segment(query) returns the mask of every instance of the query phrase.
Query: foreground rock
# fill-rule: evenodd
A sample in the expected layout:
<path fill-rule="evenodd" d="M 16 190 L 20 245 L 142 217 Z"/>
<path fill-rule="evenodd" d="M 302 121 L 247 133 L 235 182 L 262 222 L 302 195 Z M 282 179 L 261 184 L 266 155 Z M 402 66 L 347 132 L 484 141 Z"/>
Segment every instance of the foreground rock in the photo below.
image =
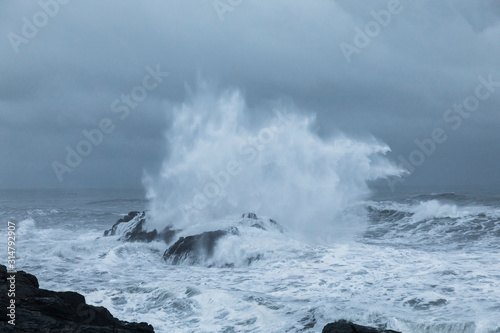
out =
<path fill-rule="evenodd" d="M 39 288 L 37 277 L 20 270 L 15 276 L 15 315 L 8 316 L 2 315 L 0 319 L 0 332 L 72 332 L 121 333 L 142 332 L 147 333 L 154 332 L 153 327 L 146 323 L 131 323 L 119 320 L 113 317 L 105 307 L 97 307 L 86 304 L 84 296 L 75 292 L 55 292 Z M 11 274 L 7 274 L 6 266 L 0 265 L 0 307 L 4 310 L 8 308 L 11 299 L 8 295 L 10 287 L 10 280 Z M 15 327 L 7 322 L 14 319 Z"/>
<path fill-rule="evenodd" d="M 344 320 L 340 320 L 333 323 L 327 324 L 323 329 L 322 333 L 402 333 L 397 331 L 389 330 L 382 330 L 370 327 L 358 325 Z"/>
<path fill-rule="evenodd" d="M 148 232 L 143 228 L 146 221 L 146 213 L 144 212 L 132 211 L 122 218 L 121 218 L 113 225 L 111 229 L 105 231 L 104 236 L 122 235 L 118 240 L 134 242 L 150 242 L 156 240 L 160 240 L 170 244 L 176 232 L 168 227 L 164 228 L 160 233 L 156 229 Z"/>

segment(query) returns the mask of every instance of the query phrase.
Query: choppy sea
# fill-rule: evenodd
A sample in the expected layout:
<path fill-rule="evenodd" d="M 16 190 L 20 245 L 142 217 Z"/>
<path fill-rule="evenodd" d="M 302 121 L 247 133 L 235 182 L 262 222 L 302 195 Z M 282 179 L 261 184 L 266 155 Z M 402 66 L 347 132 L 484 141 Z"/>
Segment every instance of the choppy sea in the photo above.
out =
<path fill-rule="evenodd" d="M 103 238 L 103 232 L 129 211 L 148 209 L 143 190 L 0 190 L 0 219 L 4 225 L 4 236 L 0 238 L 1 248 L 7 248 L 7 221 L 15 222 L 17 235 L 17 269 L 37 275 L 41 288 L 61 291 L 71 290 L 84 294 L 88 303 L 107 307 L 115 317 L 129 321 L 145 321 L 153 325 L 157 332 L 320 332 L 325 324 L 341 318 L 363 324 L 413 333 L 421 332 L 484 333 L 500 332 L 500 192 L 463 189 L 444 191 L 410 188 L 396 192 L 375 188 L 367 198 L 340 211 L 343 222 L 327 233 L 304 237 L 300 230 L 307 229 L 307 222 L 300 228 L 286 228 L 286 221 L 277 221 L 285 226 L 285 232 L 240 227 L 241 235 L 226 237 L 218 243 L 211 263 L 195 265 L 171 265 L 163 260 L 162 255 L 169 245 L 163 242 L 131 243 L 119 241 L 117 236 Z M 223 228 L 236 223 L 242 215 L 229 215 L 219 219 L 207 218 L 206 223 L 186 227 L 179 235 L 186 235 Z M 251 256 L 258 259 L 249 263 L 243 259 Z"/>

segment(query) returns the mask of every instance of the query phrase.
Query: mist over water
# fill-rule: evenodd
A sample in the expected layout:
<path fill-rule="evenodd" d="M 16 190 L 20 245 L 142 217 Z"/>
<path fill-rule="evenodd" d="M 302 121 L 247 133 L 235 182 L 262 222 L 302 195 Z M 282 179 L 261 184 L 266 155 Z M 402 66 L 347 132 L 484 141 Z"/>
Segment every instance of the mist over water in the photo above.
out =
<path fill-rule="evenodd" d="M 240 91 L 231 90 L 218 94 L 205 86 L 186 102 L 168 111 L 172 118 L 171 126 L 167 132 L 168 155 L 164 160 L 159 176 L 147 175 L 144 179 L 149 201 L 150 219 L 147 227 L 160 229 L 168 225 L 180 228 L 250 211 L 272 218 L 294 231 L 312 233 L 323 232 L 341 222 L 341 212 L 363 200 L 369 193 L 367 181 L 394 175 L 400 175 L 402 171 L 384 156 L 391 149 L 374 138 L 359 140 L 343 135 L 321 138 L 314 129 L 317 125 L 315 115 L 303 113 L 295 107 L 278 103 L 279 107 L 270 108 L 257 125 L 250 123 L 250 112 Z"/>

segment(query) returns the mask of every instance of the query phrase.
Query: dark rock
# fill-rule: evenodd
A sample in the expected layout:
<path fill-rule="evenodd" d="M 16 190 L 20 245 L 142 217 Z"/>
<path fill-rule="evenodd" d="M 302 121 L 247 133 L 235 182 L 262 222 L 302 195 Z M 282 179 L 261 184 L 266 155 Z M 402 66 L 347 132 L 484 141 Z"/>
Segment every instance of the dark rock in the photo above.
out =
<path fill-rule="evenodd" d="M 233 267 L 237 263 L 230 262 L 219 262 L 215 263 L 207 259 L 213 258 L 215 247 L 219 239 L 229 234 L 236 235 L 240 235 L 240 231 L 245 232 L 250 228 L 254 228 L 266 231 L 273 232 L 277 231 L 283 233 L 284 229 L 280 224 L 273 220 L 265 218 L 259 218 L 255 213 L 246 213 L 242 215 L 241 220 L 236 222 L 236 225 L 224 230 L 218 230 L 205 232 L 197 235 L 192 235 L 184 237 L 180 237 L 176 242 L 165 251 L 163 256 L 164 260 L 171 264 L 176 265 L 183 263 L 189 265 L 207 264 L 209 268 L 212 265 L 219 265 L 222 267 Z M 245 258 L 239 258 L 237 264 L 245 264 L 250 265 L 253 261 L 261 260 L 264 256 L 261 254 L 254 254 Z"/>
<path fill-rule="evenodd" d="M 75 292 L 56 292 L 39 288 L 37 277 L 22 271 L 12 274 L 8 274 L 5 266 L 0 265 L 0 305 L 2 309 L 7 309 L 11 299 L 8 295 L 10 284 L 9 278 L 13 275 L 15 276 L 15 327 L 7 322 L 12 319 L 5 315 L 0 316 L 0 332 L 90 332 L 105 333 L 154 332 L 153 327 L 146 323 L 131 323 L 118 320 L 104 307 L 97 307 L 86 304 L 84 296 Z"/>
<path fill-rule="evenodd" d="M 258 218 L 256 214 L 254 213 L 249 213 L 245 214 L 242 214 L 242 218 L 254 219 L 257 220 Z"/>
<path fill-rule="evenodd" d="M 122 231 L 122 236 L 118 239 L 122 241 L 139 242 L 150 242 L 156 240 L 160 240 L 170 244 L 176 232 L 168 227 L 164 228 L 161 232 L 154 230 L 149 232 L 143 229 L 143 227 L 146 221 L 146 213 L 144 212 L 132 211 L 122 218 L 121 218 L 113 225 L 111 229 L 105 231 L 103 236 L 113 236 Z"/>
<path fill-rule="evenodd" d="M 284 228 L 278 223 L 272 219 L 265 219 L 257 217 L 255 213 L 242 214 L 242 218 L 239 222 L 238 225 L 248 226 L 259 229 L 267 231 L 273 230 L 282 233 L 284 232 Z"/>
<path fill-rule="evenodd" d="M 232 227 L 225 230 L 219 230 L 206 232 L 197 235 L 184 237 L 180 237 L 178 241 L 171 246 L 164 254 L 163 258 L 172 264 L 176 265 L 182 262 L 189 264 L 200 264 L 205 260 L 213 256 L 213 252 L 217 242 L 221 238 L 229 234 L 236 235 L 240 233 L 236 227 Z"/>
<path fill-rule="evenodd" d="M 118 219 L 116 223 L 113 225 L 111 229 L 107 230 L 104 232 L 104 236 L 112 236 L 116 235 L 117 229 L 120 224 L 129 222 L 139 215 L 140 214 L 139 218 L 143 217 L 145 214 L 145 212 L 141 213 L 137 211 L 133 211 L 131 212 L 130 212 L 122 218 Z M 132 229 L 134 230 L 139 227 L 141 231 L 142 229 L 142 223 L 140 222 Z"/>
<path fill-rule="evenodd" d="M 402 333 L 391 330 L 379 329 L 371 327 L 363 326 L 352 323 L 345 320 L 340 320 L 333 323 L 328 323 L 323 329 L 322 333 Z"/>
<path fill-rule="evenodd" d="M 155 240 L 161 240 L 168 244 L 169 243 L 173 240 L 175 235 L 177 231 L 175 230 L 173 230 L 168 227 L 166 227 L 160 233 L 159 232 L 155 238 Z"/>
<path fill-rule="evenodd" d="M 263 225 L 255 223 L 255 224 L 252 225 L 253 228 L 257 228 L 259 229 L 266 230 L 266 229 Z"/>

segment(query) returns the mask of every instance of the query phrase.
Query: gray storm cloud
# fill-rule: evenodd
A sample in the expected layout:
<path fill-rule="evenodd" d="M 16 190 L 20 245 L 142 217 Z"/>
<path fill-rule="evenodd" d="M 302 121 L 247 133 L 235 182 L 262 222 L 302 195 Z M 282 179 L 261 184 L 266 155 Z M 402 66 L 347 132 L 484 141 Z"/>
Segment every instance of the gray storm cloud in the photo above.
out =
<path fill-rule="evenodd" d="M 406 184 L 478 185 L 499 184 L 500 154 L 499 143 L 500 113 L 500 5 L 494 0 L 354 1 L 342 0 L 298 1 L 149 1 L 145 3 L 130 1 L 70 1 L 66 0 L 16 1 L 0 1 L 0 187 L 140 187 L 143 170 L 157 171 L 166 152 L 164 134 L 169 125 L 169 108 L 184 101 L 200 76 L 220 88 L 235 87 L 242 90 L 253 117 L 260 117 L 268 102 L 280 99 L 291 101 L 301 110 L 317 113 L 320 135 L 340 131 L 355 136 L 372 135 L 387 143 L 393 150 L 389 156 L 395 161 L 417 162 L 418 149 L 426 160 L 405 180 Z M 65 163 L 68 146 L 76 150 L 86 133 L 99 128 L 102 119 L 111 119 L 114 126 L 72 172 L 65 173 L 63 183 L 54 172 L 53 161 Z M 169 75 L 144 98 L 140 94 L 147 68 L 158 65 Z M 130 95 L 129 115 L 122 121 L 112 109 L 113 101 L 123 99 L 123 95 Z M 435 141 L 437 128 L 443 131 L 447 138 L 443 143 Z M 428 140 L 433 140 L 435 147 L 430 155 L 424 147 L 432 147 Z"/>

